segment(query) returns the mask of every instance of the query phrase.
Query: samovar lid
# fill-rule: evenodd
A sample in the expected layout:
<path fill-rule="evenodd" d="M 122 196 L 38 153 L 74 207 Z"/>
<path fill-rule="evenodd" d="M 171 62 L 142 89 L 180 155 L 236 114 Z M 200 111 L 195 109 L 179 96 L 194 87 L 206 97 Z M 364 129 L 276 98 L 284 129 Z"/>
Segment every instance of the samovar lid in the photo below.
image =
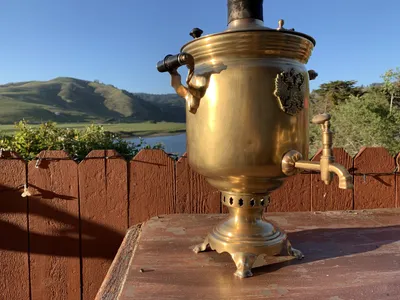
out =
<path fill-rule="evenodd" d="M 276 29 L 267 27 L 264 26 L 263 9 L 263 0 L 227 0 L 228 12 L 228 28 L 224 31 L 217 33 L 200 36 L 204 32 L 198 28 L 194 28 L 190 34 L 195 40 L 203 39 L 219 35 L 236 32 L 262 31 L 267 32 L 280 32 L 284 34 L 292 35 L 302 37 L 310 41 L 315 47 L 316 43 L 314 38 L 304 33 L 298 32 L 293 29 L 287 29 L 283 27 L 284 23 L 282 19 L 278 21 L 278 26 Z M 193 42 L 192 40 L 182 47 L 182 49 Z"/>

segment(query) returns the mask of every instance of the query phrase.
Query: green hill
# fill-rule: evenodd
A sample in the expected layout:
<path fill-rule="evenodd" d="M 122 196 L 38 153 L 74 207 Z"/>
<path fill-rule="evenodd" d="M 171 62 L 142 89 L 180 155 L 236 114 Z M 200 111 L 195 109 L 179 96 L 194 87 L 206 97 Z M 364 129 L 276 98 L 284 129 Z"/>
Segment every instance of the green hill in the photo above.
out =
<path fill-rule="evenodd" d="M 47 121 L 55 121 L 59 123 L 72 122 L 105 122 L 109 123 L 118 122 L 141 122 L 146 121 L 185 122 L 185 101 L 175 94 L 157 95 L 140 93 L 136 94 L 119 89 L 111 85 L 72 78 L 60 77 L 47 81 L 35 81 L 12 83 L 0 85 L 0 124 L 10 124 L 22 119 L 28 120 L 31 124 Z"/>

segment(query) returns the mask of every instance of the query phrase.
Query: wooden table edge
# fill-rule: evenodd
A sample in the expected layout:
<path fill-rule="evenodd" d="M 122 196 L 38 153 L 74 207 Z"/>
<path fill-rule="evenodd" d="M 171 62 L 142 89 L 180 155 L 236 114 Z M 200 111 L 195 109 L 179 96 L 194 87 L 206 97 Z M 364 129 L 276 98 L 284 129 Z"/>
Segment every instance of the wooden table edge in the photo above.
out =
<path fill-rule="evenodd" d="M 120 293 L 125 282 L 130 263 L 134 255 L 140 236 L 142 224 L 138 224 L 129 228 L 108 271 L 104 280 L 96 296 L 95 300 L 108 300 L 117 299 Z"/>

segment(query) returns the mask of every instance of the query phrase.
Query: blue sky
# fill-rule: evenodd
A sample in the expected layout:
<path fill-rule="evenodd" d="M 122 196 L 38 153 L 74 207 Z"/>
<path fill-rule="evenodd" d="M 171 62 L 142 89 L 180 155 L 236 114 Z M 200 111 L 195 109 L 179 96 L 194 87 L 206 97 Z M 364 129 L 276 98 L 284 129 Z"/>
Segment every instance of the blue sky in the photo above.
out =
<path fill-rule="evenodd" d="M 181 46 L 191 39 L 189 33 L 193 27 L 199 27 L 207 34 L 219 32 L 226 29 L 226 0 L 158 0 L 150 1 L 126 0 L 0 0 L 0 83 L 34 80 L 47 80 L 61 76 L 75 77 L 88 80 L 98 80 L 132 92 L 171 93 L 168 74 L 159 74 L 155 67 L 157 61 L 169 53 L 176 54 Z M 318 72 L 319 76 L 311 85 L 315 89 L 319 84 L 333 80 L 357 80 L 361 85 L 380 81 L 380 75 L 388 69 L 400 66 L 400 0 L 375 1 L 346 0 L 270 1 L 264 0 L 264 21 L 266 26 L 276 27 L 278 19 L 283 18 L 286 26 L 313 36 L 318 41 L 307 67 Z"/>

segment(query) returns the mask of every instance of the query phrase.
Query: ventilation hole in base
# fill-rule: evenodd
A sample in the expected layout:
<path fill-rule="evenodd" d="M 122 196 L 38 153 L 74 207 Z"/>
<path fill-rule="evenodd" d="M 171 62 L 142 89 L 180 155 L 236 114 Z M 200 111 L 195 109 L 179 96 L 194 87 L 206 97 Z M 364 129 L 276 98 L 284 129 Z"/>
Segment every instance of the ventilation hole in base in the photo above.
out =
<path fill-rule="evenodd" d="M 243 206 L 243 199 L 239 199 L 238 204 L 240 205 L 238 206 Z"/>
<path fill-rule="evenodd" d="M 260 202 L 261 206 L 264 206 L 265 202 L 264 198 L 263 200 L 262 198 Z"/>
<path fill-rule="evenodd" d="M 229 202 L 232 206 L 233 204 L 233 200 L 232 196 L 229 200 Z"/>
<path fill-rule="evenodd" d="M 256 200 L 252 199 L 250 201 L 250 206 L 254 207 L 253 206 L 255 205 L 255 201 Z"/>
<path fill-rule="evenodd" d="M 223 201 L 225 204 L 226 201 L 226 197 L 224 196 Z"/>

